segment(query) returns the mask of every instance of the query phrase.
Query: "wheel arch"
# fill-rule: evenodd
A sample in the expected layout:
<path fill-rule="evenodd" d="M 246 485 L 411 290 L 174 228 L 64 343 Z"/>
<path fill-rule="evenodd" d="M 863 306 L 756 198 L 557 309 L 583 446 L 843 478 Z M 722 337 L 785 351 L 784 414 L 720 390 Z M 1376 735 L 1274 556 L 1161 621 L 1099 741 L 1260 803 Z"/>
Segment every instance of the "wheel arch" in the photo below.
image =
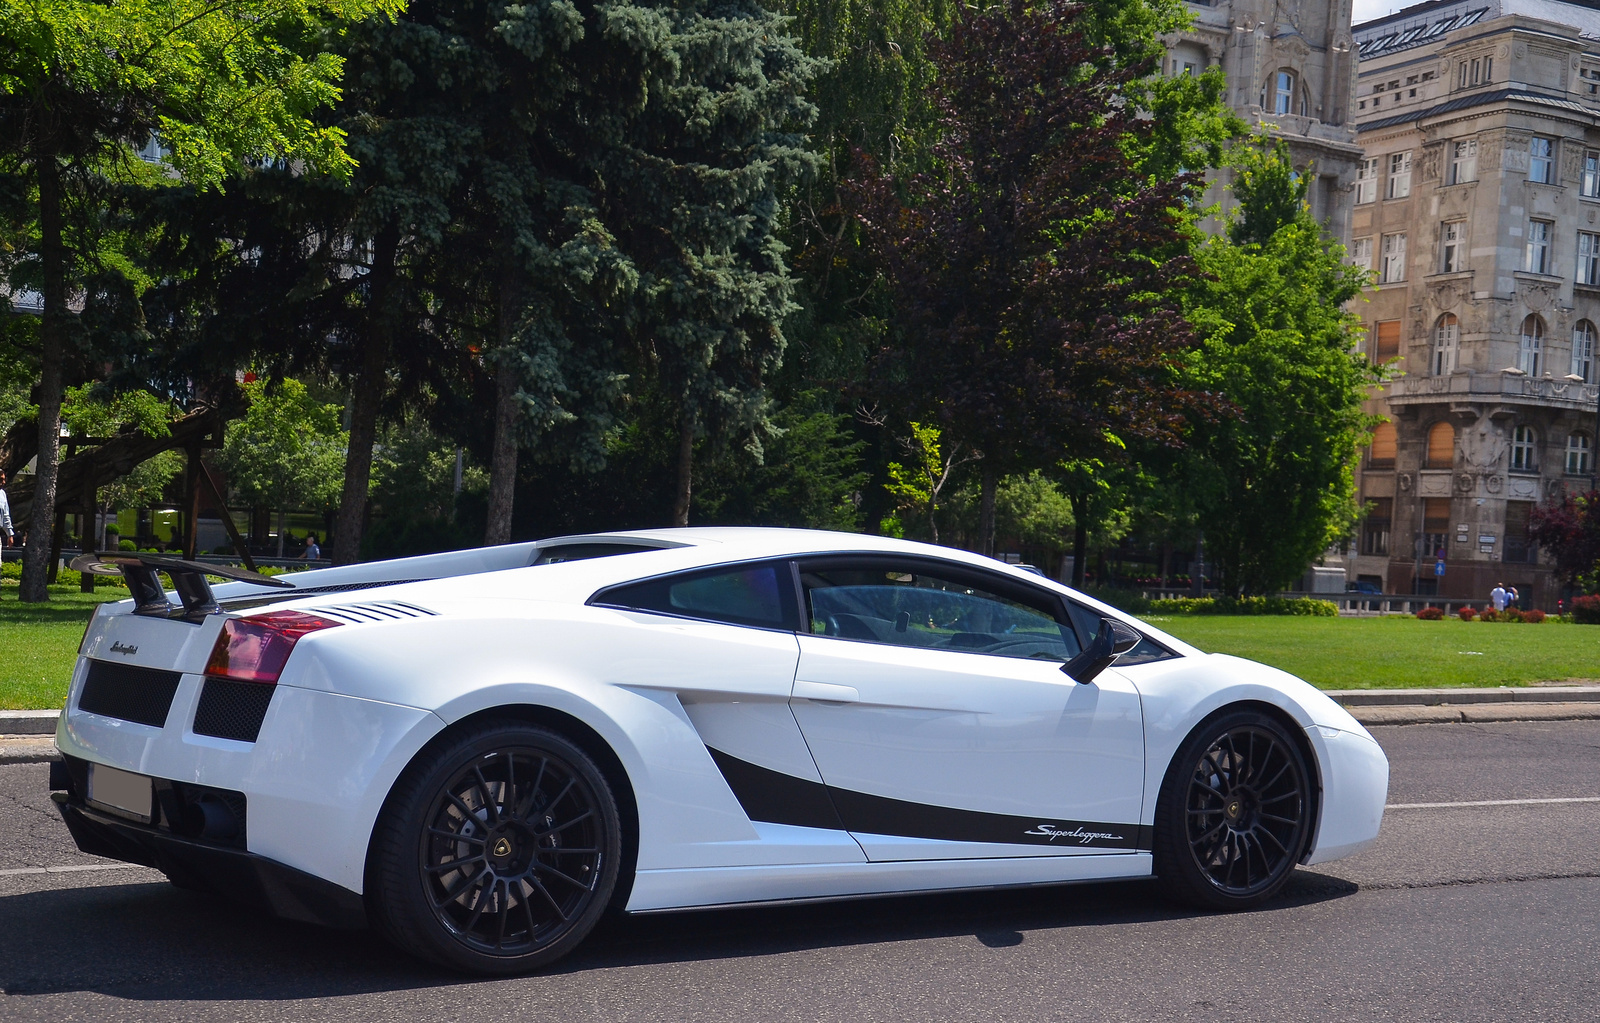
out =
<path fill-rule="evenodd" d="M 632 781 L 619 755 L 599 732 L 575 715 L 553 707 L 528 703 L 517 703 L 484 708 L 454 721 L 434 735 L 415 752 L 398 774 L 373 822 L 367 845 L 366 873 L 371 871 L 375 835 L 389 809 L 400 781 L 415 763 L 462 732 L 485 723 L 503 724 L 521 722 L 548 729 L 571 741 L 594 760 L 612 789 L 622 826 L 622 861 L 610 905 L 615 909 L 625 906 L 632 889 L 638 858 L 640 827 L 637 795 Z"/>
<path fill-rule="evenodd" d="M 1242 711 L 1254 711 L 1274 719 L 1285 731 L 1300 752 L 1312 777 L 1310 816 L 1312 829 L 1298 863 L 1305 864 L 1315 850 L 1319 836 L 1323 801 L 1323 769 L 1320 758 L 1303 725 L 1281 706 L 1267 701 L 1245 698 L 1226 703 L 1212 711 L 1194 724 L 1184 735 L 1174 750 L 1162 776 L 1159 792 L 1165 790 L 1178 763 L 1178 756 L 1196 734 L 1223 716 Z"/>

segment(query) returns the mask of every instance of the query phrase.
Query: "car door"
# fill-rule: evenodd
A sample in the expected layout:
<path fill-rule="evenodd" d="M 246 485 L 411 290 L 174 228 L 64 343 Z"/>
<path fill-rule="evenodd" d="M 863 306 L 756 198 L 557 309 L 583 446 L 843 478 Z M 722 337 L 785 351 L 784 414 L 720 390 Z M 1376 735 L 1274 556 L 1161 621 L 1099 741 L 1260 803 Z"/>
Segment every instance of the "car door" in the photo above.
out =
<path fill-rule="evenodd" d="M 1061 672 L 1062 663 L 1079 650 L 1080 638 L 1056 593 L 999 575 L 932 559 L 892 556 L 803 559 L 799 564 L 803 605 L 800 655 L 791 707 L 843 823 L 873 860 L 1084 854 L 1149 848 L 1139 822 L 1144 783 L 1143 731 L 1139 695 L 1114 668 L 1081 685 Z"/>

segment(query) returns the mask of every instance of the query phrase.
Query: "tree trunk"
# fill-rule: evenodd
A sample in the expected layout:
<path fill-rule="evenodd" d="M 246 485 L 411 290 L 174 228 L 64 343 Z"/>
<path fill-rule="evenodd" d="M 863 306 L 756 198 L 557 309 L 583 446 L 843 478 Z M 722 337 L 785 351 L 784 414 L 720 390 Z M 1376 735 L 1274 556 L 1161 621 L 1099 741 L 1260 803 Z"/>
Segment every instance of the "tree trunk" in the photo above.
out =
<path fill-rule="evenodd" d="M 1204 575 L 1205 571 L 1204 558 L 1204 535 L 1202 531 L 1198 533 L 1191 583 L 1194 597 L 1204 597 Z"/>
<path fill-rule="evenodd" d="M 930 494 L 927 506 L 927 521 L 929 528 L 929 535 L 933 544 L 938 544 L 939 540 L 936 518 L 937 498 L 936 492 L 930 487 Z"/>
<path fill-rule="evenodd" d="M 508 270 L 501 281 L 499 292 L 498 331 L 501 357 L 496 369 L 496 389 L 495 426 L 490 468 L 490 486 L 484 544 L 492 546 L 510 542 L 514 496 L 519 456 L 516 433 L 519 410 L 517 400 L 518 376 L 511 366 L 510 347 L 514 340 L 522 308 L 513 272 Z"/>
<path fill-rule="evenodd" d="M 351 416 L 344 485 L 334 529 L 331 559 L 334 565 L 352 564 L 358 561 L 369 489 L 377 419 L 387 380 L 388 357 L 392 344 L 393 317 L 389 305 L 392 299 L 397 243 L 394 231 L 385 231 L 376 239 L 368 309 L 365 319 L 359 364 L 352 385 Z"/>
<path fill-rule="evenodd" d="M 1085 566 L 1087 542 L 1087 500 L 1078 495 L 1069 495 L 1069 500 L 1072 506 L 1074 518 L 1073 566 L 1071 584 L 1073 588 L 1082 589 L 1084 585 Z"/>
<path fill-rule="evenodd" d="M 981 487 L 979 537 L 979 553 L 990 557 L 994 557 L 996 541 L 995 501 L 998 473 L 992 466 L 985 466 L 981 473 Z"/>
<path fill-rule="evenodd" d="M 41 327 L 41 372 L 38 390 L 38 444 L 35 485 L 18 599 L 27 603 L 48 601 L 47 579 L 54 526 L 60 447 L 59 441 L 67 319 L 66 259 L 63 242 L 62 208 L 63 202 L 60 172 L 53 154 L 45 153 L 36 160 L 39 194 L 40 250 L 44 306 Z"/>
<path fill-rule="evenodd" d="M 501 366 L 497 374 L 495 423 L 487 522 L 484 544 L 491 545 L 510 543 L 514 492 L 518 463 L 518 450 L 515 433 L 518 415 L 516 375 L 508 366 Z"/>
<path fill-rule="evenodd" d="M 680 527 L 689 525 L 689 515 L 692 493 L 692 482 L 694 423 L 692 414 L 685 410 L 680 421 L 676 484 L 672 524 Z"/>
<path fill-rule="evenodd" d="M 282 560 L 285 556 L 286 513 L 284 509 L 280 507 L 277 512 L 277 558 Z"/>

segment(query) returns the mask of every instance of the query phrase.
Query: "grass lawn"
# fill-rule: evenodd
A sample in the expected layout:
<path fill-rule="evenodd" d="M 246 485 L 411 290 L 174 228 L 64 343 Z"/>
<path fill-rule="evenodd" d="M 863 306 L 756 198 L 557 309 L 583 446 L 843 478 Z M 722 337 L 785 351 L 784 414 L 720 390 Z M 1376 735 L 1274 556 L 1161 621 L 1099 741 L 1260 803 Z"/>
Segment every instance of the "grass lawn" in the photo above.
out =
<path fill-rule="evenodd" d="M 76 657 L 77 647 L 95 605 L 107 599 L 125 599 L 127 591 L 119 587 L 102 586 L 93 594 L 81 594 L 76 586 L 50 587 L 51 601 L 46 604 L 22 604 L 18 599 L 16 585 L 0 586 L 0 709 L 39 709 L 62 707 Z"/>
<path fill-rule="evenodd" d="M 1464 622 L 1452 617 L 1433 622 L 1407 617 L 1338 617 L 1151 615 L 1146 621 L 1204 650 L 1232 654 L 1280 667 L 1324 689 L 1517 685 L 1549 680 L 1600 679 L 1600 627 L 1563 624 L 1552 620 L 1539 624 Z"/>

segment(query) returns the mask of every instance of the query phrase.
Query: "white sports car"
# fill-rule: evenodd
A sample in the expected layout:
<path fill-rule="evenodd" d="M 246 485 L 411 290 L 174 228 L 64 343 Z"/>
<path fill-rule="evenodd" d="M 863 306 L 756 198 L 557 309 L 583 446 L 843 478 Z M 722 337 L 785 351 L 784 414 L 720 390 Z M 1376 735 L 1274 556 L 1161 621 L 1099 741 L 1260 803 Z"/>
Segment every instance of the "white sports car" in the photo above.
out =
<path fill-rule="evenodd" d="M 782 529 L 693 528 L 592 535 L 303 573 L 285 580 L 147 555 L 88 555 L 79 566 L 126 577 L 134 599 L 102 606 L 87 629 L 56 741 L 65 759 L 51 775 L 57 805 L 83 851 L 158 867 L 176 883 L 255 902 L 282 916 L 337 926 L 373 925 L 409 952 L 460 969 L 498 974 L 541 966 L 572 950 L 609 906 L 635 913 L 928 891 L 1036 885 L 1155 875 L 1173 896 L 1207 908 L 1248 907 L 1276 893 L 1295 866 L 1356 853 L 1376 839 L 1387 792 L 1388 760 L 1364 727 L 1312 686 L 1268 666 L 1198 650 L 1057 583 L 967 552 L 877 537 Z M 211 589 L 206 574 L 240 579 Z"/>

